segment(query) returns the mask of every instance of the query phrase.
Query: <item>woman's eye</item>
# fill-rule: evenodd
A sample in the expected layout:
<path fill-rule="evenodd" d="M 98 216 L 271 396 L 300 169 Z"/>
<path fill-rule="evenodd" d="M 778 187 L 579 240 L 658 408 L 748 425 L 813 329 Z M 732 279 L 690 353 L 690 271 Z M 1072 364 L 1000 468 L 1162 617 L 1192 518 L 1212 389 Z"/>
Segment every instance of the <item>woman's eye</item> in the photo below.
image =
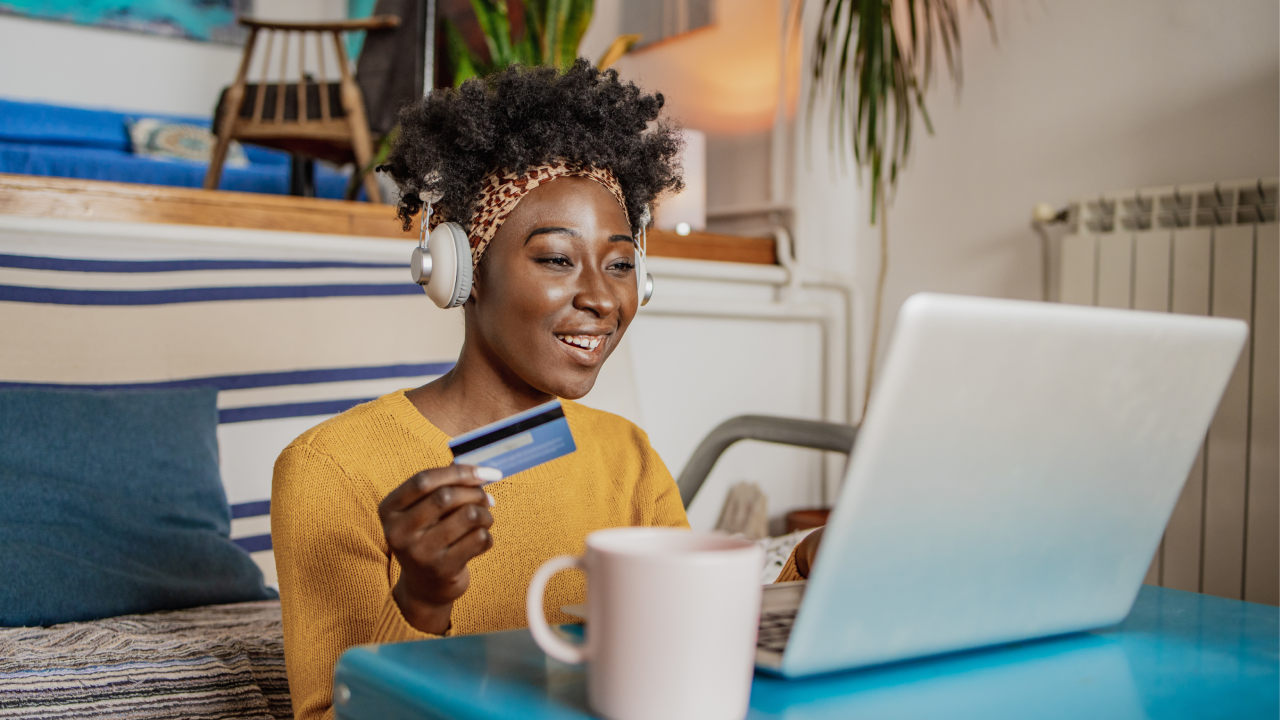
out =
<path fill-rule="evenodd" d="M 634 264 L 628 260 L 619 260 L 610 266 L 611 269 L 622 271 L 628 271 L 634 269 Z"/>
<path fill-rule="evenodd" d="M 562 256 L 554 256 L 550 257 L 537 258 L 537 262 L 541 264 L 553 265 L 563 267 L 571 267 L 572 265 L 571 261 L 566 257 Z"/>

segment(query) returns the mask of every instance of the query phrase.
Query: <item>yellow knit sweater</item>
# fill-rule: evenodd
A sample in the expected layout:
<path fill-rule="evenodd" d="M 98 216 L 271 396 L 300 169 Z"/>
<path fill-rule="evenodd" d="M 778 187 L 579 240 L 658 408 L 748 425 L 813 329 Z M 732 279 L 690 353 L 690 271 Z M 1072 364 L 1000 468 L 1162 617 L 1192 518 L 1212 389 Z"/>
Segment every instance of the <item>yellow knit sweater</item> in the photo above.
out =
<path fill-rule="evenodd" d="M 432 638 L 409 625 L 390 594 L 401 572 L 387 545 L 376 509 L 384 496 L 416 472 L 452 463 L 447 436 L 422 416 L 400 390 L 350 410 L 307 431 L 285 449 L 275 464 L 271 509 L 272 535 L 281 593 L 287 670 L 295 717 L 304 720 L 331 716 L 332 671 L 341 652 L 357 644 Z M 563 554 L 582 554 L 586 535 L 598 529 L 620 526 L 688 526 L 676 484 L 643 431 L 620 417 L 564 400 L 564 411 L 577 446 L 576 452 L 508 478 L 485 489 L 495 498 L 492 549 L 470 562 L 471 581 L 468 591 L 453 605 L 450 634 L 482 633 L 526 626 L 524 598 L 533 573 L 546 559 Z M 545 605 L 548 623 L 574 622 L 557 608 L 585 601 L 585 578 L 577 571 L 557 574 L 548 586 Z"/>

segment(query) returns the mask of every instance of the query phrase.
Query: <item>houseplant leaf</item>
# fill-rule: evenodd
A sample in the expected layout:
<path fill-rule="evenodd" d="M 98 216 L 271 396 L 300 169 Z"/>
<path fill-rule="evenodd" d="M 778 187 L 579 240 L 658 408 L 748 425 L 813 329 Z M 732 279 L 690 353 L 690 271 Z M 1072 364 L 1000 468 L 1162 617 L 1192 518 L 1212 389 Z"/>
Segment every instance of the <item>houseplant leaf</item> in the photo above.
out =
<path fill-rule="evenodd" d="M 484 65 L 467 44 L 461 33 L 453 22 L 446 18 L 445 26 L 448 58 L 454 70 L 453 87 L 459 87 L 465 80 L 481 75 L 480 70 Z"/>
<path fill-rule="evenodd" d="M 546 34 L 548 6 L 549 0 L 524 0 L 526 33 L 525 37 L 536 49 L 539 60 L 536 64 L 541 64 L 547 56 L 544 41 Z"/>
<path fill-rule="evenodd" d="M 490 65 L 492 70 L 500 70 L 512 64 L 515 60 L 511 40 L 507 0 L 471 0 L 472 7 L 485 39 L 490 55 Z"/>
<path fill-rule="evenodd" d="M 610 67 L 629 51 L 637 43 L 643 38 L 638 34 L 625 34 L 617 37 L 610 45 L 597 62 L 597 67 L 602 70 Z"/>
<path fill-rule="evenodd" d="M 563 21 L 557 66 L 563 69 L 571 66 L 577 58 L 579 45 L 593 17 L 594 5 L 594 0 L 559 0 L 567 6 Z"/>

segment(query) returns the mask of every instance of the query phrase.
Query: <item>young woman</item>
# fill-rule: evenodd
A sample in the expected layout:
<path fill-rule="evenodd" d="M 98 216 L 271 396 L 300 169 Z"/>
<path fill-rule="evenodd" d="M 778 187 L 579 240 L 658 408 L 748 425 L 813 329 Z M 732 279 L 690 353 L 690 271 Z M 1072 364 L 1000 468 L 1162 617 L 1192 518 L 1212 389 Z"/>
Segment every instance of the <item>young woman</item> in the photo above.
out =
<path fill-rule="evenodd" d="M 664 101 L 581 61 L 564 74 L 550 69 L 516 69 L 452 90 L 438 91 L 402 112 L 400 137 L 386 167 L 403 192 L 399 213 L 407 225 L 433 199 L 432 222 L 457 221 L 469 232 L 474 270 L 473 291 L 463 307 L 465 339 L 455 368 L 424 387 L 392 393 L 348 411 L 303 434 L 284 450 L 276 464 L 272 500 L 273 539 L 281 590 L 288 676 L 296 718 L 307 720 L 331 714 L 332 670 L 340 653 L 352 645 L 494 631 L 525 626 L 524 597 L 533 571 L 553 555 L 581 553 L 587 533 L 613 526 L 688 526 L 677 487 L 643 432 L 624 419 L 571 402 L 587 393 L 636 314 L 635 239 L 655 197 L 683 187 L 674 161 L 680 148 L 673 126 L 658 117 Z M 493 471 L 452 464 L 449 438 L 559 397 L 578 450 L 480 490 Z M 585 581 L 577 572 L 556 575 L 546 593 L 549 622 L 571 622 L 558 607 L 585 601 Z"/>

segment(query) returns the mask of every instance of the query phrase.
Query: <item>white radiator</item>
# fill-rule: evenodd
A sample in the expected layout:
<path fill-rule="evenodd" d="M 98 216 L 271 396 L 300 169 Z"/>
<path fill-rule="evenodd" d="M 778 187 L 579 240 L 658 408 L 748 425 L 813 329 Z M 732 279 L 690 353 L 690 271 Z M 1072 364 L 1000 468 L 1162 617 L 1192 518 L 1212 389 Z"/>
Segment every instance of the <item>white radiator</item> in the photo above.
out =
<path fill-rule="evenodd" d="M 1280 473 L 1277 446 L 1280 439 L 1280 353 L 1277 346 L 1280 268 L 1276 206 L 1278 180 L 1270 179 L 1127 191 L 1079 201 L 1069 206 L 1069 234 L 1063 238 L 1058 259 L 1058 300 L 1068 303 L 1237 318 L 1250 322 L 1251 335 L 1168 525 L 1164 540 L 1147 576 L 1147 583 L 1270 604 L 1280 604 Z"/>

